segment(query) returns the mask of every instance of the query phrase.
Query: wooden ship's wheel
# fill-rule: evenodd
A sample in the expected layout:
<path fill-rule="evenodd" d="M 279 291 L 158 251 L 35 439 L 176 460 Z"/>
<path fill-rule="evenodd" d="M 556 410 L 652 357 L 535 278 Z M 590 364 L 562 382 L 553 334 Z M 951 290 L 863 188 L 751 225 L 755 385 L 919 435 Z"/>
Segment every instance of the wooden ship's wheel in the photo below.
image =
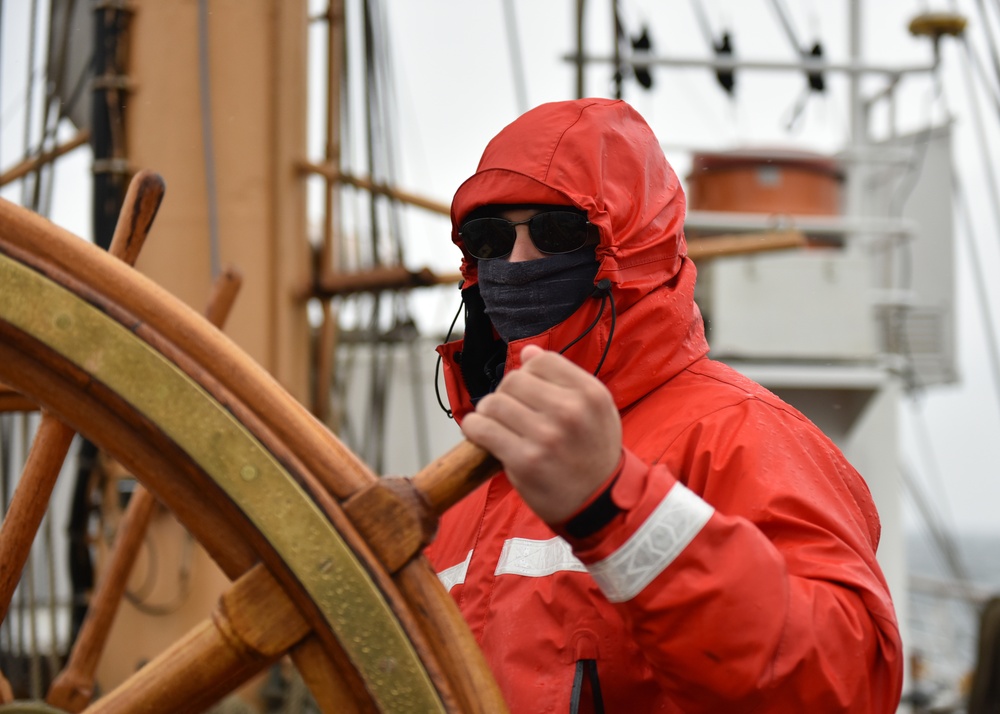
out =
<path fill-rule="evenodd" d="M 163 183 L 150 173 L 134 179 L 109 253 L 10 203 L 0 201 L 0 383 L 42 407 L 43 418 L 0 533 L 0 614 L 4 617 L 74 431 L 82 434 L 125 466 L 142 486 L 129 504 L 120 538 L 68 660 L 42 701 L 14 701 L 8 682 L 0 675 L 0 712 L 197 712 L 205 709 L 279 659 L 289 656 L 323 712 L 492 712 L 506 709 L 496 686 L 462 618 L 420 552 L 433 535 L 437 515 L 497 470 L 495 461 L 466 442 L 411 478 L 378 478 L 260 368 L 205 319 L 130 268 L 158 206 Z M 95 696 L 92 676 L 123 588 L 121 581 L 130 561 L 128 532 L 143 529 L 155 499 L 168 508 L 202 545 L 233 582 L 204 622 L 112 691 Z"/>

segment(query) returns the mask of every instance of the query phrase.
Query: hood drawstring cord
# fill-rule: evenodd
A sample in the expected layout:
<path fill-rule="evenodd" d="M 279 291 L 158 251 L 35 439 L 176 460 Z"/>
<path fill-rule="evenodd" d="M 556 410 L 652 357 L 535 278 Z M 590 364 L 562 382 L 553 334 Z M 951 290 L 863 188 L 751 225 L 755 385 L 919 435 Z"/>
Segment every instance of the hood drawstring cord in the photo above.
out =
<path fill-rule="evenodd" d="M 601 303 L 599 312 L 593 321 L 581 334 L 560 350 L 558 354 L 563 354 L 592 331 L 597 325 L 603 315 L 606 305 L 610 300 L 611 323 L 607 342 L 599 362 L 593 373 L 595 377 L 599 374 L 609 352 L 616 325 L 616 308 L 611 289 L 611 281 L 604 277 L 596 285 L 591 297 L 601 297 Z"/>
<path fill-rule="evenodd" d="M 608 355 L 615 330 L 617 315 L 616 307 L 611 290 L 611 281 L 605 277 L 597 283 L 591 297 L 601 297 L 601 303 L 599 312 L 593 321 L 581 334 L 560 350 L 558 354 L 563 354 L 587 335 L 596 327 L 603 315 L 606 306 L 610 301 L 611 321 L 608 339 L 598 364 L 593 373 L 597 377 Z M 440 381 L 442 362 L 442 357 L 439 352 L 437 359 L 435 371 L 435 392 L 439 406 L 449 419 L 453 418 L 453 412 L 445 404 L 441 394 Z M 444 341 L 447 344 L 451 339 L 452 334 L 465 305 L 463 293 L 461 303 L 453 319 Z"/>
<path fill-rule="evenodd" d="M 435 378 L 434 383 L 436 396 L 439 406 L 448 419 L 453 419 L 453 413 L 445 404 L 442 397 L 440 387 L 440 377 L 442 370 L 442 355 L 438 353 L 435 370 Z M 447 344 L 450 340 L 456 324 L 465 306 L 464 295 L 461 291 L 465 281 L 459 282 L 460 296 L 460 305 L 451 323 L 443 343 Z"/>

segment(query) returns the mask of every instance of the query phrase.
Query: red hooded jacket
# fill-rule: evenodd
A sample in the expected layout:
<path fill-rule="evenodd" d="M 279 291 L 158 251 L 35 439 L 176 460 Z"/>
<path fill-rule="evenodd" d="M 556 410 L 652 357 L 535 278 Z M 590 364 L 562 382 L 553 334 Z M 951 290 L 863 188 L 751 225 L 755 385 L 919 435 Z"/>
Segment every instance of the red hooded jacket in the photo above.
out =
<path fill-rule="evenodd" d="M 513 343 L 506 355 L 506 370 L 517 369 L 520 348 L 529 343 L 560 351 L 596 321 L 598 325 L 564 354 L 592 371 L 611 342 L 598 376 L 613 393 L 623 421 L 624 458 L 607 492 L 617 514 L 595 533 L 579 538 L 536 517 L 501 474 L 447 512 L 428 554 L 477 638 L 513 712 L 568 712 L 575 697 L 584 712 L 595 708 L 595 689 L 607 712 L 895 712 L 902 680 L 901 646 L 891 600 L 875 556 L 880 526 L 867 486 L 834 445 L 801 414 L 758 385 L 708 357 L 701 316 L 693 298 L 696 270 L 686 253 L 684 193 L 649 127 L 626 102 L 591 99 L 541 105 L 507 127 L 488 145 L 475 175 L 460 187 L 452 204 L 453 241 L 463 218 L 479 206 L 502 204 L 562 204 L 584 209 L 601 234 L 596 281 L 609 280 L 615 314 L 598 295 L 588 299 L 570 318 L 540 335 Z M 476 261 L 466 255 L 462 265 L 467 311 L 465 340 L 440 347 L 454 417 L 460 421 L 484 390 L 480 377 L 486 353 L 502 347 L 477 305 Z"/>

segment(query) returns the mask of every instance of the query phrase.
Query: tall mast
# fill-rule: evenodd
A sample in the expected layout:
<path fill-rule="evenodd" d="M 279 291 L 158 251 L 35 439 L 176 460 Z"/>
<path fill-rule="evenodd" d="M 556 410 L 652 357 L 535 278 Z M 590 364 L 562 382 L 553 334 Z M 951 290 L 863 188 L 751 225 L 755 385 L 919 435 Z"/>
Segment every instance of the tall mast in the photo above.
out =
<path fill-rule="evenodd" d="M 126 128 L 127 160 L 131 168 L 149 168 L 163 175 L 167 186 L 166 198 L 157 218 L 156 233 L 138 263 L 139 270 L 198 310 L 206 303 L 212 281 L 211 243 L 215 240 L 222 265 L 235 265 L 244 275 L 244 286 L 227 328 L 228 334 L 298 399 L 306 401 L 308 380 L 308 327 L 301 294 L 308 285 L 309 266 L 304 179 L 296 165 L 306 154 L 306 0 L 212 0 L 210 13 L 199 14 L 199 3 L 175 3 L 138 0 L 130 29 L 130 83 L 133 88 Z M 214 209 L 218 217 L 217 236 L 210 235 L 210 215 Z M 208 85 L 208 107 L 197 88 Z M 207 40 L 199 47 L 199 32 Z"/>

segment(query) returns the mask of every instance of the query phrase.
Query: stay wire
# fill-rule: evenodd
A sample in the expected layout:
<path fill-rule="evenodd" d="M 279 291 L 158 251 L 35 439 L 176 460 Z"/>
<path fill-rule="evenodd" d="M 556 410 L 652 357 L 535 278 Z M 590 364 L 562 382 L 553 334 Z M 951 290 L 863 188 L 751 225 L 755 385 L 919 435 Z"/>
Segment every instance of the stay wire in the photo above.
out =
<path fill-rule="evenodd" d="M 968 60 L 976 71 L 979 79 L 983 84 L 984 88 L 998 105 L 1000 111 L 1000 104 L 996 98 L 1000 90 L 1000 72 L 997 72 L 997 76 L 990 78 L 989 73 L 982 60 L 971 46 L 968 33 L 963 33 L 959 39 L 961 44 L 966 46 L 965 49 Z M 996 67 L 996 56 L 994 43 L 988 28 L 984 32 L 986 43 L 991 46 L 994 59 L 994 67 Z M 952 11 L 957 13 L 959 9 L 955 0 L 951 0 L 949 4 Z M 988 24 L 988 19 L 983 15 L 982 24 Z M 1000 8 L 1000 0 L 998 0 L 998 8 Z"/>
<path fill-rule="evenodd" d="M 711 48 L 715 49 L 715 41 L 713 31 L 701 0 L 691 0 L 691 4 L 695 15 L 696 21 L 706 42 Z"/>
<path fill-rule="evenodd" d="M 789 40 L 797 54 L 802 55 L 808 54 L 803 51 L 803 44 L 800 42 L 790 18 L 788 10 L 781 0 L 771 0 L 771 4 L 774 9 L 785 32 L 786 36 Z"/>
<path fill-rule="evenodd" d="M 205 170 L 210 256 L 210 270 L 213 281 L 221 272 L 221 263 L 217 195 L 216 173 L 211 104 L 211 86 L 209 56 L 208 17 L 208 0 L 198 0 L 198 52 L 200 112 L 203 146 L 203 159 Z"/>
<path fill-rule="evenodd" d="M 994 80 L 1000 83 L 1000 55 L 997 51 L 997 39 L 992 31 L 990 19 L 987 15 L 987 10 L 983 0 L 977 0 L 976 3 L 980 16 L 980 25 L 986 38 L 986 43 L 995 75 Z"/>
<path fill-rule="evenodd" d="M 47 79 L 42 126 L 42 132 L 38 147 L 38 156 L 43 155 L 49 147 L 55 145 L 59 123 L 66 114 L 60 98 L 63 92 L 66 72 L 67 54 L 74 7 L 76 0 L 69 0 L 64 7 L 63 18 L 60 36 L 57 41 L 57 52 L 53 54 L 52 49 L 51 14 L 50 18 L 49 47 L 47 55 L 46 75 Z M 54 184 L 54 165 L 48 162 L 35 168 L 37 177 L 34 188 L 34 202 L 40 214 L 50 215 Z"/>
<path fill-rule="evenodd" d="M 624 66 L 622 60 L 622 46 L 626 41 L 624 29 L 621 19 L 619 0 L 613 0 L 612 5 L 614 25 L 614 43 L 613 47 L 614 65 L 615 71 L 612 79 L 614 90 L 614 98 L 620 100 L 623 98 L 623 94 Z"/>
<path fill-rule="evenodd" d="M 370 398 L 369 427 L 365 437 L 370 437 L 367 442 L 367 461 L 377 473 L 384 473 L 387 397 L 391 390 L 391 371 L 392 346 L 377 339 L 372 346 L 371 361 L 372 366 L 370 388 Z"/>
<path fill-rule="evenodd" d="M 968 53 L 968 58 L 983 88 L 984 93 L 992 100 L 993 107 L 997 112 L 998 119 L 1000 119 L 1000 89 L 993 83 L 988 75 L 988 71 L 984 65 L 981 59 L 975 52 L 970 49 Z M 967 39 L 963 38 L 963 43 L 968 43 Z"/>
<path fill-rule="evenodd" d="M 363 327 L 368 338 L 366 345 L 371 348 L 368 361 L 369 373 L 369 381 L 367 387 L 368 400 L 367 401 L 368 409 L 362 435 L 362 456 L 371 464 L 371 458 L 376 450 L 375 444 L 381 441 L 381 436 L 376 430 L 378 418 L 377 412 L 382 408 L 378 398 L 380 374 L 379 365 L 377 358 L 379 327 L 379 316 L 381 312 L 382 296 L 381 292 L 376 292 L 371 295 L 371 300 L 369 305 L 370 311 L 367 316 L 368 321 Z"/>
<path fill-rule="evenodd" d="M 995 327 L 995 318 L 990 307 L 990 301 L 983 272 L 983 263 L 978 248 L 976 235 L 966 197 L 962 191 L 956 174 L 953 179 L 953 195 L 961 210 L 958 215 L 964 219 L 966 224 L 964 233 L 969 254 L 970 269 L 973 277 L 973 283 L 979 303 L 982 326 L 986 343 L 994 390 L 996 391 L 996 403 L 1000 409 L 1000 351 L 998 338 Z"/>
<path fill-rule="evenodd" d="M 365 129 L 368 140 L 365 147 L 366 159 L 372 180 L 376 181 L 380 176 L 376 158 L 376 140 L 378 120 L 377 111 L 376 59 L 374 46 L 376 33 L 373 24 L 370 0 L 364 0 L 362 5 L 363 13 L 364 70 L 365 112 Z M 372 266 L 380 267 L 383 263 L 378 246 L 381 222 L 378 212 L 378 197 L 373 193 L 368 193 L 369 218 L 371 229 L 371 238 L 369 258 Z"/>
<path fill-rule="evenodd" d="M 976 100 L 974 83 L 970 69 L 972 52 L 968 43 L 962 43 L 968 61 L 964 64 L 962 73 L 977 136 L 978 144 L 982 149 L 979 154 L 983 162 L 983 167 L 987 177 L 989 201 L 994 220 L 994 228 L 1000 228 L 1000 185 L 997 178 L 995 162 L 991 161 L 991 152 L 985 150 L 989 145 L 980 105 Z"/>
<path fill-rule="evenodd" d="M 393 129 L 392 115 L 395 104 L 393 93 L 394 82 L 391 71 L 392 65 L 389 45 L 382 39 L 388 36 L 389 30 L 380 2 L 376 0 L 366 0 L 365 5 L 366 43 L 370 60 L 369 102 L 371 123 L 370 128 L 370 145 L 373 150 L 370 158 L 372 178 L 394 186 L 397 182 L 395 135 Z M 386 253 L 390 253 L 398 264 L 404 264 L 402 228 L 398 201 L 392 197 L 384 197 L 388 222 L 385 237 L 389 244 Z"/>
<path fill-rule="evenodd" d="M 36 45 L 38 6 L 38 0 L 32 0 L 30 13 L 29 28 L 28 58 L 25 64 L 27 72 L 27 84 L 25 108 L 24 133 L 22 155 L 26 158 L 30 156 L 32 151 L 31 130 L 33 119 L 35 81 L 34 76 L 35 58 L 37 51 Z M 21 190 L 22 204 L 30 208 L 34 209 L 29 197 L 34 192 L 29 187 L 27 177 L 33 175 L 29 173 L 22 182 Z"/>
<path fill-rule="evenodd" d="M 910 496 L 921 515 L 924 523 L 928 530 L 932 541 L 938 550 L 939 554 L 944 558 L 945 564 L 951 575 L 959 583 L 963 596 L 963 601 L 973 607 L 975 603 L 971 593 L 971 586 L 960 555 L 954 541 L 943 526 L 923 490 L 918 483 L 912 471 L 904 464 L 899 464 L 899 470 L 906 492 Z"/>
<path fill-rule="evenodd" d="M 518 114 L 522 114 L 528 110 L 527 85 L 522 51 L 520 41 L 519 29 L 513 0 L 502 0 L 505 30 L 510 57 Z"/>
<path fill-rule="evenodd" d="M 724 24 L 717 41 L 701 0 L 691 0 L 698 24 L 701 29 L 705 42 L 717 58 L 727 57 L 731 58 L 734 54 L 734 38 Z M 735 96 L 735 69 L 719 69 L 715 71 L 716 80 L 731 99 Z"/>
<path fill-rule="evenodd" d="M 429 413 L 425 394 L 424 381 L 425 377 L 423 368 L 424 362 L 423 352 L 419 347 L 420 343 L 415 339 L 407 340 L 406 346 L 409 356 L 411 392 L 414 403 L 414 410 L 415 414 L 414 425 L 417 457 L 420 464 L 427 464 L 431 461 L 430 445 L 429 420 L 420 416 Z"/>
<path fill-rule="evenodd" d="M 953 576 L 961 580 L 968 581 L 968 573 L 958 553 L 958 549 L 951 534 L 954 532 L 954 518 L 946 490 L 939 459 L 933 446 L 932 432 L 928 426 L 925 414 L 922 409 L 923 404 L 918 393 L 912 391 L 909 396 L 912 407 L 911 412 L 916 433 L 916 438 L 922 469 L 928 473 L 930 485 L 936 490 L 932 499 L 927 499 L 925 495 L 920 496 L 926 500 L 928 513 L 932 514 L 934 522 L 930 524 L 938 533 L 937 540 L 941 543 L 943 554 L 949 561 Z"/>

